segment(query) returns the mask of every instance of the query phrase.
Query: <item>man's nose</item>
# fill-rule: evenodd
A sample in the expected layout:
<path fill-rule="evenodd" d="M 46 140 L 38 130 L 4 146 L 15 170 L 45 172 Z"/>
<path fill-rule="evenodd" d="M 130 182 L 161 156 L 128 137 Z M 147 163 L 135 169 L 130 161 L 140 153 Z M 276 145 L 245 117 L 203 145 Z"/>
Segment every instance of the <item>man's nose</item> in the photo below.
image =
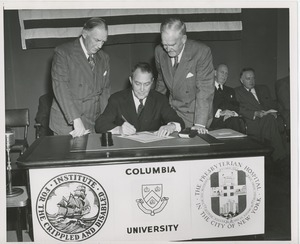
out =
<path fill-rule="evenodd" d="M 102 42 L 98 44 L 98 49 L 101 49 L 103 45 L 103 42 Z"/>
<path fill-rule="evenodd" d="M 141 88 L 142 93 L 144 90 L 144 85 L 142 83 Z"/>

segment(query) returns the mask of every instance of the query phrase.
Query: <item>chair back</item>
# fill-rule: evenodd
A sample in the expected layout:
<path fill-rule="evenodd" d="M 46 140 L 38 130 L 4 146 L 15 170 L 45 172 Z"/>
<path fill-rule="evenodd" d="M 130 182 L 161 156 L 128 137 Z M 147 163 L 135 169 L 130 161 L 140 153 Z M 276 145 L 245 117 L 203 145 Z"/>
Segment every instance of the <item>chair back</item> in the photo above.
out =
<path fill-rule="evenodd" d="M 28 132 L 28 128 L 30 124 L 29 113 L 29 109 L 27 108 L 23 109 L 9 109 L 5 110 L 5 120 L 6 128 L 10 128 L 23 127 L 24 129 L 24 137 L 26 140 Z"/>

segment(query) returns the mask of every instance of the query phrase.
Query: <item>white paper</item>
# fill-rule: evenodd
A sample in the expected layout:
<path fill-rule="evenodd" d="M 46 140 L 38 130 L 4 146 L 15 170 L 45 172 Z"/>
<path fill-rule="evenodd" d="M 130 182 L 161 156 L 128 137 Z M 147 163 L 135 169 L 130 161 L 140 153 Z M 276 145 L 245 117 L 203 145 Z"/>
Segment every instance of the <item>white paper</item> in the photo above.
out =
<path fill-rule="evenodd" d="M 155 133 L 148 132 L 144 131 L 146 132 L 139 132 L 133 135 L 123 135 L 119 137 L 121 137 L 129 139 L 140 142 L 145 143 L 153 142 L 156 141 L 160 141 L 162 140 L 174 138 L 175 137 L 169 136 L 165 137 L 161 137 L 154 134 Z"/>

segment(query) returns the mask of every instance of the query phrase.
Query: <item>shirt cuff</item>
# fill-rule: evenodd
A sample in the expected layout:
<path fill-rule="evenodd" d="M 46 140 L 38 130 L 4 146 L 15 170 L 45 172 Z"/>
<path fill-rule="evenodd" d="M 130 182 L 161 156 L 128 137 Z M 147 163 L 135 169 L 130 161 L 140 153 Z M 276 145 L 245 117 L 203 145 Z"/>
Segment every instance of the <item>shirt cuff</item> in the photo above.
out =
<path fill-rule="evenodd" d="M 215 118 L 219 118 L 220 116 L 220 112 L 223 110 L 219 109 L 218 109 L 215 115 Z"/>
<path fill-rule="evenodd" d="M 204 125 L 199 124 L 195 124 L 195 126 L 197 126 L 205 128 L 207 127 Z"/>
<path fill-rule="evenodd" d="M 180 123 L 176 122 L 170 122 L 166 125 L 174 124 L 175 126 L 175 130 L 176 132 L 180 132 L 181 131 L 181 127 Z"/>

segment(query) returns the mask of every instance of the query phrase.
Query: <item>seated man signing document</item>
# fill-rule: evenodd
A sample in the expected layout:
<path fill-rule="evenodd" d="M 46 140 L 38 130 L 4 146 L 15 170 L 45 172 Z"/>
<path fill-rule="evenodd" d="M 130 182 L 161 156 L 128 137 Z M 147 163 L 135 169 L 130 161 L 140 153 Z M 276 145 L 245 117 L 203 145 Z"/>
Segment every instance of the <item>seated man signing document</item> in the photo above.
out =
<path fill-rule="evenodd" d="M 146 63 L 138 63 L 134 68 L 130 77 L 129 78 L 132 88 L 126 89 L 116 93 L 109 98 L 108 104 L 105 110 L 96 120 L 95 129 L 97 133 L 102 133 L 110 131 L 114 134 L 131 135 L 141 131 L 155 131 L 155 134 L 162 137 L 167 136 L 176 131 L 180 132 L 184 127 L 184 122 L 170 106 L 167 97 L 151 89 L 153 82 L 153 73 L 150 65 Z"/>

